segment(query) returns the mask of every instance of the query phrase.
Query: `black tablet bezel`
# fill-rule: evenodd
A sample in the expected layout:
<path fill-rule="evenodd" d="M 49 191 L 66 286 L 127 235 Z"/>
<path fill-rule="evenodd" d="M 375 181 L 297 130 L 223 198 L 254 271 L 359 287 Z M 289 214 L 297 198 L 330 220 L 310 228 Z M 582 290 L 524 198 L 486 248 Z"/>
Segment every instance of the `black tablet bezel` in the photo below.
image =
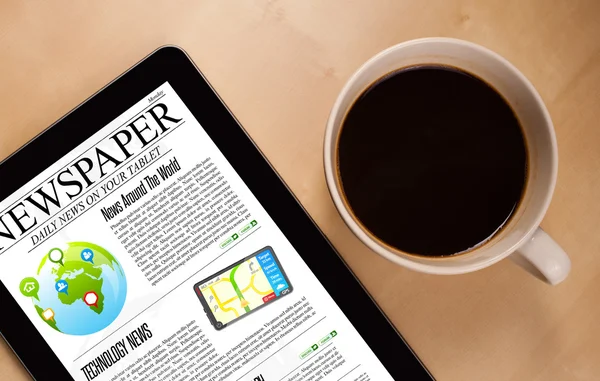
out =
<path fill-rule="evenodd" d="M 0 179 L 4 179 L 0 188 L 0 200 L 4 200 L 37 175 L 157 88 L 166 81 L 170 84 L 278 226 L 362 336 L 394 379 L 429 380 L 433 378 L 376 304 L 268 162 L 185 52 L 177 47 L 167 46 L 158 49 L 77 107 L 0 163 Z M 38 380 L 67 380 L 72 378 L 3 284 L 0 281 L 0 298 L 2 302 L 0 318 L 0 332 L 34 378 Z"/>

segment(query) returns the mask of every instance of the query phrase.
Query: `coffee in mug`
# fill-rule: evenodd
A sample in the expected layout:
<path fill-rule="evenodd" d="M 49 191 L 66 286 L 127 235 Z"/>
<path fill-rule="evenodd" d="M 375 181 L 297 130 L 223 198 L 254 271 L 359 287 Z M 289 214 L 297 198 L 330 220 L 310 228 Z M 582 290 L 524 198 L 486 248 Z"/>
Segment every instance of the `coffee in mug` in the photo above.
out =
<path fill-rule="evenodd" d="M 502 229 L 519 206 L 526 182 L 528 163 L 527 144 L 517 116 L 503 96 L 492 86 L 473 74 L 452 66 L 423 64 L 401 68 L 378 79 L 364 90 L 348 110 L 339 133 L 337 149 L 338 175 L 343 197 L 355 219 L 376 239 L 388 246 L 409 254 L 434 257 L 462 254 L 483 245 Z"/>

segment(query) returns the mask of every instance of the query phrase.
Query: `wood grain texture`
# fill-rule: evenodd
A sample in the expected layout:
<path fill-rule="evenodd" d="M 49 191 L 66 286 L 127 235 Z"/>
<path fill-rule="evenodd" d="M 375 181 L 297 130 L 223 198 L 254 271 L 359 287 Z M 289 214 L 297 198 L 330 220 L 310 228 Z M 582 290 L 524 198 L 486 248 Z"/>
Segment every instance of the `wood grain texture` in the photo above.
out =
<path fill-rule="evenodd" d="M 162 44 L 176 44 L 186 49 L 307 209 L 439 381 L 484 380 L 599 380 L 600 374 L 600 233 L 600 2 L 596 0 L 439 0 L 417 1 L 395 0 L 334 0 L 140 1 L 76 2 L 0 1 L 0 157 L 5 157 L 139 59 Z M 362 245 L 343 224 L 327 193 L 322 164 L 322 140 L 328 112 L 345 81 L 365 60 L 384 48 L 406 40 L 426 36 L 446 36 L 466 39 L 493 49 L 513 62 L 533 83 L 546 102 L 556 126 L 560 158 L 558 185 L 543 226 L 566 250 L 574 261 L 570 277 L 558 287 L 549 287 L 507 261 L 473 274 L 447 277 L 420 274 L 389 264 Z M 24 381 L 28 376 L 5 344 L 0 341 L 0 381 Z"/>

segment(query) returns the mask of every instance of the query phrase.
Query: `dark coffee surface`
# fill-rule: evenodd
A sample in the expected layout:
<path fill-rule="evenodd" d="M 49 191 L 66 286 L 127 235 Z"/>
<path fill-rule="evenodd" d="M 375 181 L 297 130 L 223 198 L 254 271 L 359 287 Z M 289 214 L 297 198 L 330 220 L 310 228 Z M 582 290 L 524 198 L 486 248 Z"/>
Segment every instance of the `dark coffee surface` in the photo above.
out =
<path fill-rule="evenodd" d="M 527 173 L 526 145 L 519 122 L 508 104 L 492 87 L 476 77 L 453 68 L 438 66 L 418 66 L 401 70 L 382 78 L 365 91 L 352 107 L 345 119 L 338 144 L 338 169 L 344 195 L 356 218 L 374 235 L 387 244 L 408 253 L 430 256 L 444 256 L 467 250 L 487 240 L 505 223 L 518 204 L 524 189 Z"/>

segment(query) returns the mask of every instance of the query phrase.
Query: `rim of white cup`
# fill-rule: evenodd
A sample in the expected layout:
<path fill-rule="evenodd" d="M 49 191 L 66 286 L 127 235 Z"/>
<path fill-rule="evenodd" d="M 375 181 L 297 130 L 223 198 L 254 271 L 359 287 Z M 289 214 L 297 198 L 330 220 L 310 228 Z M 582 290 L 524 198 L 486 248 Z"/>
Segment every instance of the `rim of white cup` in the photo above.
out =
<path fill-rule="evenodd" d="M 555 132 L 550 115 L 541 97 L 531 82 L 509 61 L 497 53 L 485 47 L 472 42 L 459 39 L 443 37 L 428 37 L 406 41 L 387 48 L 373 56 L 359 67 L 349 78 L 339 93 L 329 115 L 326 127 L 324 142 L 324 155 L 323 160 L 327 187 L 338 212 L 345 223 L 358 238 L 373 251 L 392 262 L 416 271 L 432 274 L 447 275 L 462 274 L 480 270 L 498 262 L 512 253 L 531 237 L 540 224 L 550 204 L 556 183 L 558 164 L 558 152 Z M 337 135 L 333 136 L 335 127 L 334 122 L 335 117 L 340 111 L 342 103 L 354 82 L 378 60 L 396 50 L 417 44 L 428 44 L 431 43 L 439 43 L 458 44 L 472 48 L 490 56 L 504 65 L 525 85 L 539 106 L 549 130 L 550 139 L 552 144 L 552 155 L 550 188 L 544 201 L 531 226 L 523 236 L 507 250 L 485 260 L 459 266 L 439 266 L 440 261 L 451 261 L 454 256 L 432 258 L 430 263 L 409 259 L 411 254 L 395 249 L 401 254 L 397 254 L 378 243 L 367 234 L 347 209 L 337 185 L 335 170 L 329 163 L 335 163 L 335 149 L 330 149 L 338 144 L 329 144 L 332 139 L 337 139 Z M 474 248 L 473 253 L 478 250 Z M 424 257 L 419 257 L 422 261 Z"/>

